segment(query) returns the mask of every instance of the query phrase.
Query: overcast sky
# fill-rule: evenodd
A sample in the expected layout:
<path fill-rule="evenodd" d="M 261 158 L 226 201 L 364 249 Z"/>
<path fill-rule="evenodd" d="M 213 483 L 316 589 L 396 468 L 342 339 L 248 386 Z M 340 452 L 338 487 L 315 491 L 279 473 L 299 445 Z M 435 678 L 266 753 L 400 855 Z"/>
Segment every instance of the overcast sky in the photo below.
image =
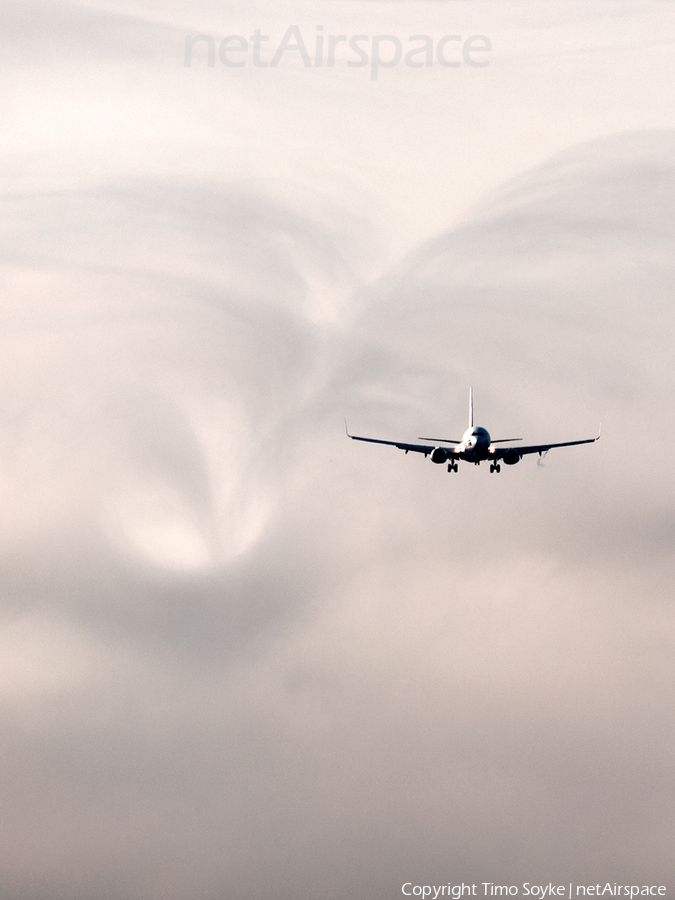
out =
<path fill-rule="evenodd" d="M 517 0 L 246 2 L 6 0 L 0 12 L 1 113 L 0 694 L 2 717 L 0 896 L 4 900 L 395 900 L 403 886 L 469 882 L 522 883 L 663 885 L 675 892 L 673 511 L 675 208 L 675 12 L 672 2 Z M 462 436 L 472 384 L 476 418 L 495 437 L 521 437 L 532 444 L 594 437 L 602 419 L 601 442 L 526 459 L 496 475 L 467 464 L 451 475 L 425 458 L 347 440 L 343 429 L 392 440 Z"/>

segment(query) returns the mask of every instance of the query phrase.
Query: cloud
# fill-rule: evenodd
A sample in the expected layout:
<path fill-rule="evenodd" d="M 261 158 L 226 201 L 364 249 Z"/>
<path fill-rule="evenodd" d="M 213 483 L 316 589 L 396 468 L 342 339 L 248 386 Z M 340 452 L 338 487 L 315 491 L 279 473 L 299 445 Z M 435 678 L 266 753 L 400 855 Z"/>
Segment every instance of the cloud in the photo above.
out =
<path fill-rule="evenodd" d="M 636 425 L 646 392 L 662 398 L 659 344 L 641 369 L 640 329 L 652 336 L 672 257 L 664 228 L 662 253 L 645 256 L 652 306 L 630 315 L 641 268 L 625 262 L 628 247 L 639 257 L 669 202 L 673 163 L 669 135 L 647 134 L 582 146 L 507 185 L 457 228 L 428 245 L 375 285 L 365 287 L 347 216 L 315 195 L 144 184 L 5 200 L 6 372 L 4 399 L 4 641 L 32 663 L 7 656 L 2 687 L 11 723 L 7 763 L 13 835 L 5 844 L 8 891 L 75 896 L 129 891 L 148 898 L 245 893 L 258 898 L 398 892 L 403 881 L 623 878 L 664 882 L 670 873 L 667 810 L 658 793 L 668 768 L 669 601 L 668 470 L 627 473 L 623 441 Z M 543 473 L 530 460 L 498 477 L 467 468 L 452 478 L 424 460 L 350 443 L 341 431 L 341 413 L 400 438 L 444 421 L 463 428 L 468 381 L 477 386 L 477 414 L 492 427 L 542 429 L 525 437 L 573 437 L 613 403 L 601 444 L 552 454 Z M 626 376 L 610 337 L 584 344 L 586 330 L 613 313 L 612 330 L 641 379 L 627 395 L 615 389 Z"/>
<path fill-rule="evenodd" d="M 349 253 L 356 221 L 301 189 L 284 198 L 284 186 L 234 186 L 230 191 L 194 186 L 143 184 L 5 198 L 2 276 L 4 282 L 5 374 L 2 402 L 4 451 L 3 554 L 16 584 L 17 604 L 72 611 L 72 616 L 128 622 L 130 628 L 144 627 L 163 604 L 165 572 L 191 573 L 204 580 L 195 591 L 208 597 L 222 588 L 223 566 L 255 547 L 276 511 L 283 482 L 281 431 L 321 382 L 323 333 L 351 292 L 361 253 Z M 243 611 L 256 601 L 235 596 L 230 603 Z"/>
<path fill-rule="evenodd" d="M 372 749 L 355 755 L 375 784 L 365 816 L 382 804 L 387 808 L 389 851 L 378 878 L 447 878 L 448 866 L 475 879 L 528 880 L 534 870 L 593 880 L 598 869 L 641 880 L 668 878 L 672 864 L 652 849 L 669 829 L 656 790 L 670 733 L 662 636 L 671 633 L 669 523 L 673 485 L 663 444 L 672 438 L 667 412 L 672 379 L 668 333 L 673 233 L 667 221 L 672 199 L 675 146 L 672 133 L 641 133 L 581 145 L 506 185 L 457 227 L 424 247 L 362 295 L 362 307 L 332 386 L 331 416 L 347 405 L 353 431 L 405 441 L 440 425 L 446 437 L 459 437 L 466 421 L 466 387 L 475 384 L 478 421 L 531 440 L 593 436 L 594 418 L 604 417 L 602 441 L 591 448 L 552 452 L 542 472 L 529 460 L 498 478 L 466 466 L 457 476 L 389 448 L 350 444 L 338 455 L 345 473 L 334 490 L 316 473 L 329 497 L 320 513 L 328 534 L 353 531 L 346 557 L 360 565 L 321 629 L 335 641 L 352 705 L 365 711 L 356 732 Z"/>
<path fill-rule="evenodd" d="M 604 419 L 605 437 L 594 449 L 593 478 L 616 482 L 608 497 L 612 505 L 622 497 L 634 516 L 647 494 L 657 503 L 668 481 L 667 467 L 642 467 L 632 447 L 652 421 L 667 444 L 671 427 L 664 414 L 672 387 L 670 348 L 663 336 L 669 316 L 673 232 L 667 213 L 673 198 L 674 139 L 669 131 L 622 135 L 573 149 L 504 186 L 455 229 L 427 244 L 368 294 L 358 330 L 363 340 L 343 367 L 358 393 L 359 425 L 389 398 L 389 414 L 376 425 L 390 432 L 402 415 L 404 430 L 437 428 L 433 423 L 455 421 L 455 431 L 464 424 L 467 384 L 474 382 L 477 415 L 495 429 L 538 441 L 560 435 L 594 436 L 599 418 Z M 588 467 L 588 455 L 580 451 L 568 461 L 579 478 Z M 401 410 L 401 396 L 409 408 Z M 595 486 L 584 484 L 594 496 Z"/>
<path fill-rule="evenodd" d="M 367 274 L 379 265 L 380 212 L 336 175 L 323 193 L 313 189 L 322 158 L 319 140 L 307 179 L 212 177 L 147 177 L 148 157 L 137 151 L 135 175 L 61 177 L 49 190 L 36 179 L 4 193 L 2 224 L 3 343 L 0 414 L 2 596 L 0 690 L 5 715 L 3 887 L 11 897 L 276 898 L 399 896 L 402 882 L 623 880 L 666 884 L 673 873 L 669 792 L 672 733 L 672 478 L 668 464 L 672 370 L 670 347 L 675 141 L 670 131 L 641 131 L 578 145 L 502 185 L 452 228 L 420 247 L 373 285 Z M 341 417 L 363 433 L 411 439 L 431 428 L 462 434 L 468 384 L 475 385 L 477 418 L 492 430 L 536 440 L 593 436 L 601 416 L 604 436 L 596 446 L 551 452 L 542 471 L 530 459 L 496 477 L 468 466 L 452 477 L 426 460 L 346 440 Z M 95 59 L 128 55 L 129 18 L 80 7 L 25 7 L 45 15 L 54 59 L 95 46 Z M 365 130 L 364 151 L 374 172 L 386 154 Z M 376 104 L 352 101 L 355 134 Z M 278 140 L 299 142 L 287 120 Z M 22 48 L 18 10 L 12 46 Z"/>
<path fill-rule="evenodd" d="M 5 50 L 4 61 L 25 68 L 38 63 L 63 63 L 66 59 L 125 60 L 136 57 L 146 57 L 160 49 L 166 50 L 176 39 L 178 33 L 169 26 L 151 18 L 96 8 L 96 4 L 56 1 L 51 3 L 38 0 L 27 0 L 20 2 L 10 1 L 3 5 L 0 21 L 2 25 L 2 44 Z"/>

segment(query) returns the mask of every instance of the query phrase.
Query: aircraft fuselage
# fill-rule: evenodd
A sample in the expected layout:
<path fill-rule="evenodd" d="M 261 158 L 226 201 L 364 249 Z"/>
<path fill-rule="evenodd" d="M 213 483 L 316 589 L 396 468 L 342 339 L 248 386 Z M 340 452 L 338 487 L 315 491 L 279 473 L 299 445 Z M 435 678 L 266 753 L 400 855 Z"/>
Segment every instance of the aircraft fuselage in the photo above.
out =
<path fill-rule="evenodd" d="M 490 457 L 490 450 L 491 440 L 490 435 L 486 429 L 478 426 L 468 428 L 463 435 L 461 443 L 454 450 L 454 455 L 458 456 L 462 459 L 467 461 L 477 463 Z"/>

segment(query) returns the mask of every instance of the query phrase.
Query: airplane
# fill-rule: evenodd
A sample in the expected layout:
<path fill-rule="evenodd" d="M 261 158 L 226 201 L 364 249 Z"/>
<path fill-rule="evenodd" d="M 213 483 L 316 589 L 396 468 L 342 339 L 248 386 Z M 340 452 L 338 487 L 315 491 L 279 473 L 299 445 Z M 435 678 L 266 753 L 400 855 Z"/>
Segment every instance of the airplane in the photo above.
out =
<path fill-rule="evenodd" d="M 458 461 L 461 460 L 479 465 L 483 461 L 490 460 L 490 472 L 500 473 L 501 469 L 500 461 L 509 466 L 517 464 L 524 455 L 536 453 L 541 457 L 553 448 L 577 445 L 596 442 L 600 437 L 600 430 L 596 438 L 564 442 L 514 447 L 497 447 L 496 444 L 511 444 L 522 440 L 522 438 L 492 439 L 485 428 L 474 426 L 473 415 L 473 391 L 470 387 L 469 396 L 469 425 L 461 440 L 419 437 L 419 440 L 433 442 L 429 444 L 416 444 L 384 440 L 354 435 L 350 434 L 345 421 L 346 434 L 354 440 L 393 446 L 408 452 L 418 452 L 431 457 L 431 461 L 436 464 L 447 464 L 448 473 L 458 471 Z M 443 447 L 438 444 L 450 444 L 455 446 Z"/>

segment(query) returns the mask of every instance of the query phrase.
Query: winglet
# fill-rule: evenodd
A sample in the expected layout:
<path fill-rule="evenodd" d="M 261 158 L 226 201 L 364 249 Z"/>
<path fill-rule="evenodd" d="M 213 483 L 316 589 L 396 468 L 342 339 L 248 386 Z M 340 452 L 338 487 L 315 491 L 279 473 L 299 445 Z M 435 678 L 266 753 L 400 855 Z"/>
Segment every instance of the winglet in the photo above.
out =
<path fill-rule="evenodd" d="M 348 430 L 348 428 L 346 418 L 344 419 L 345 429 L 346 433 L 348 437 L 352 437 Z"/>
<path fill-rule="evenodd" d="M 602 422 L 600 422 L 599 431 L 597 436 L 595 439 L 596 442 L 600 439 L 601 435 Z"/>

